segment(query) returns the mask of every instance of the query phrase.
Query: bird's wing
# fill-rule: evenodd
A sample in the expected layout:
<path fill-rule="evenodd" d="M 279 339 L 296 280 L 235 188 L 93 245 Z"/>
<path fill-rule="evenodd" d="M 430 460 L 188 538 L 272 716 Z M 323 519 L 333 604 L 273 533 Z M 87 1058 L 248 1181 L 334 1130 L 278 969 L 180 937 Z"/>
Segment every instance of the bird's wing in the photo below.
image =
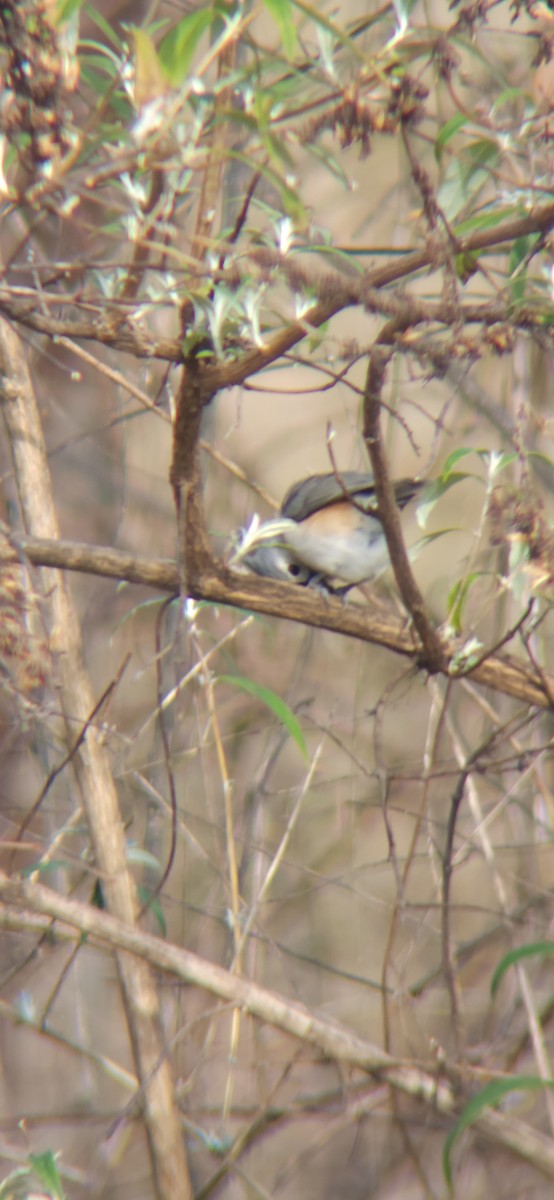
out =
<path fill-rule="evenodd" d="M 286 494 L 281 507 L 282 515 L 296 521 L 302 521 L 317 511 L 345 498 L 345 494 L 359 496 L 362 501 L 365 493 L 369 499 L 373 494 L 373 476 L 368 472 L 345 471 L 339 473 L 340 480 L 332 473 L 314 475 L 293 485 Z"/>
<path fill-rule="evenodd" d="M 282 516 L 298 522 L 304 520 L 316 512 L 345 498 L 345 493 L 354 498 L 357 504 L 369 513 L 376 515 L 376 504 L 373 474 L 365 472 L 345 471 L 340 473 L 338 478 L 332 473 L 314 475 L 293 485 L 286 494 L 281 507 Z M 397 506 L 402 509 L 423 486 L 423 481 L 405 478 L 393 483 Z"/>

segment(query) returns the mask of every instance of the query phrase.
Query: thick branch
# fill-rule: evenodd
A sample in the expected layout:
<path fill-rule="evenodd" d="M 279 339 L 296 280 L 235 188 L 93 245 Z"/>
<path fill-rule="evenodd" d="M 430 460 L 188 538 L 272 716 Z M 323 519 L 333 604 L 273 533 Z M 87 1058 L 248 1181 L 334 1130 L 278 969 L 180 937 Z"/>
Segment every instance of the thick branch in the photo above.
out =
<path fill-rule="evenodd" d="M 178 544 L 181 590 L 184 596 L 191 595 L 191 582 L 211 557 L 203 510 L 200 468 L 200 433 L 203 410 L 213 398 L 214 393 L 203 385 L 202 366 L 193 357 L 185 368 L 177 401 L 177 408 L 173 434 L 173 447 L 170 478 L 175 497 L 178 531 Z"/>
<path fill-rule="evenodd" d="M 234 360 L 205 367 L 205 382 L 212 392 L 240 384 L 289 351 L 305 337 L 310 328 L 318 328 L 344 308 L 358 304 L 380 311 L 378 297 L 370 294 L 436 265 L 433 249 L 426 247 L 365 273 L 360 281 L 347 281 L 337 273 L 334 288 L 325 283 L 326 293 L 305 314 L 302 320 L 292 322 L 270 338 L 264 346 L 248 349 Z M 138 358 L 154 358 L 177 363 L 184 361 L 182 339 L 157 338 L 146 326 L 140 327 L 124 313 L 118 314 L 112 309 L 107 317 L 100 301 L 95 305 L 88 304 L 93 310 L 90 316 L 61 318 L 45 312 L 45 305 L 51 300 L 57 311 L 64 298 L 44 292 L 36 293 L 5 287 L 0 289 L 0 312 L 27 327 L 48 336 L 65 336 L 90 340 L 127 352 Z M 461 257 L 469 257 L 534 233 L 547 234 L 554 226 L 554 204 L 550 204 L 518 220 L 512 220 L 491 230 L 480 230 L 458 241 L 458 252 Z M 517 328 L 535 328 L 547 331 L 540 313 L 523 309 L 515 313 L 503 305 L 462 305 L 456 309 L 455 318 L 475 322 L 494 323 L 508 321 Z M 423 308 L 415 318 L 448 322 L 448 311 L 439 302 L 423 318 Z M 314 273 L 311 283 L 318 296 L 318 276 Z M 76 304 L 76 296 L 66 298 L 74 312 Z"/>
<path fill-rule="evenodd" d="M 46 571 L 41 605 L 57 655 L 60 680 L 57 694 L 65 720 L 65 736 L 68 747 L 73 747 L 75 723 L 87 730 L 71 758 L 77 788 L 82 798 L 108 909 L 131 926 L 138 918 L 138 898 L 127 860 L 124 833 L 108 752 L 101 732 L 89 718 L 96 705 L 83 658 L 79 622 L 64 577 L 57 571 Z M 141 1100 L 151 1157 L 155 1194 L 160 1200 L 190 1200 L 192 1193 L 179 1116 L 160 1021 L 159 1004 L 153 976 L 145 961 L 122 953 L 117 960 L 132 1047 L 141 1088 Z M 56 539 L 59 533 L 42 426 L 21 342 L 6 322 L 0 320 L 0 393 L 24 523 L 30 532 Z"/>
<path fill-rule="evenodd" d="M 215 559 L 209 558 L 191 583 L 191 596 L 195 599 L 230 605 L 328 630 L 369 643 L 383 646 L 416 662 L 422 656 L 422 646 L 405 624 L 393 618 L 376 616 L 365 607 L 322 595 L 316 591 L 231 572 Z M 5 544 L 0 545 L 0 561 L 17 562 L 22 552 L 35 565 L 56 567 L 130 582 L 178 594 L 179 575 L 177 565 L 167 560 L 146 559 L 108 548 L 58 540 L 35 538 L 24 535 L 16 540 L 21 553 Z M 548 692 L 539 673 L 527 669 L 521 661 L 492 655 L 464 677 L 529 704 L 544 708 L 551 708 Z M 444 644 L 443 670 L 447 675 L 455 648 Z M 546 680 L 551 695 L 554 690 L 554 678 L 548 676 Z"/>
<path fill-rule="evenodd" d="M 27 881 L 13 881 L 0 871 L 0 928 L 17 929 L 18 909 L 29 910 L 64 923 L 120 949 L 141 957 L 155 967 L 243 1008 L 247 1012 L 317 1049 L 325 1056 L 378 1075 L 394 1089 L 421 1101 L 445 1116 L 452 1116 L 459 1100 L 452 1086 L 437 1077 L 436 1072 L 404 1065 L 377 1046 L 359 1037 L 341 1024 L 316 1015 L 303 1004 L 280 995 L 206 960 L 187 950 L 127 925 L 92 906 L 60 896 L 44 886 Z M 549 1177 L 554 1179 L 554 1149 L 550 1138 L 508 1115 L 485 1110 L 477 1119 L 475 1128 L 496 1144 L 501 1144 Z"/>

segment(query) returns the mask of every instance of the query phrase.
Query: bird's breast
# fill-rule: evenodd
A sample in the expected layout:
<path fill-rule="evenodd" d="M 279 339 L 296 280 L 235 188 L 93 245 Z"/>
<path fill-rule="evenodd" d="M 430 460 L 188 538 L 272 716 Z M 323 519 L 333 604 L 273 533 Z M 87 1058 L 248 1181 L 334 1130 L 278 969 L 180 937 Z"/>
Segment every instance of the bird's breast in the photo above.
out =
<path fill-rule="evenodd" d="M 286 541 L 301 561 L 305 563 L 315 572 L 353 584 L 373 578 L 385 570 L 389 562 L 386 541 L 379 521 L 362 513 L 346 500 L 328 507 L 310 515 L 287 530 Z"/>

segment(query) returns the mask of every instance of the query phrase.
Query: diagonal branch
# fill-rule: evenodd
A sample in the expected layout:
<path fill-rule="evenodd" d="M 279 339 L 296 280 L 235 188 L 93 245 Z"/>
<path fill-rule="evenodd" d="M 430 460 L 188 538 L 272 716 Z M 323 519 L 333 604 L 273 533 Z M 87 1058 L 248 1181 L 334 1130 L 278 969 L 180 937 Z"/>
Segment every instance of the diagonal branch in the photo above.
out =
<path fill-rule="evenodd" d="M 59 699 L 64 718 L 66 745 L 75 751 L 70 761 L 86 814 L 108 910 L 132 928 L 138 919 L 138 904 L 135 886 L 127 864 L 125 840 L 117 793 L 102 732 L 89 718 L 96 705 L 83 658 L 79 621 L 62 573 L 52 570 L 43 571 L 43 609 L 57 656 L 59 675 Z M 119 953 L 117 961 L 128 1026 L 141 1092 L 156 1196 L 161 1200 L 190 1200 L 192 1193 L 179 1115 L 161 1027 L 159 1003 L 153 975 L 146 962 L 130 954 Z M 31 533 L 57 539 L 59 531 L 41 422 L 22 345 L 17 335 L 5 321 L 0 321 L 0 399 L 9 440 L 20 504 L 25 527 Z M 75 748 L 72 731 L 77 721 L 85 732 Z"/>
<path fill-rule="evenodd" d="M 361 304 L 370 309 L 381 310 L 377 292 L 436 265 L 432 250 L 426 247 L 367 272 L 360 281 L 347 281 L 336 271 L 332 284 L 320 288 L 316 272 L 310 281 L 316 296 L 325 291 L 300 320 L 292 321 L 271 336 L 263 346 L 254 346 L 228 361 L 206 366 L 205 381 L 212 392 L 238 385 L 265 368 L 300 342 L 312 328 L 318 328 L 343 309 Z M 158 337 L 146 323 L 139 324 L 130 307 L 119 312 L 111 306 L 108 312 L 102 299 L 87 304 L 90 315 L 61 317 L 44 311 L 44 304 L 51 300 L 58 312 L 63 299 L 56 293 L 50 298 L 47 293 L 4 287 L 0 289 L 0 313 L 28 328 L 51 337 L 67 336 L 76 339 L 86 339 L 127 352 L 139 359 L 157 359 L 177 363 L 183 363 L 183 338 Z M 554 226 L 554 204 L 548 204 L 522 218 L 505 222 L 494 229 L 479 230 L 458 241 L 459 254 L 462 259 L 536 233 L 546 236 Z M 537 331 L 546 336 L 548 328 L 541 313 L 528 306 L 515 312 L 504 304 L 490 305 L 460 305 L 455 314 L 456 319 L 463 315 L 465 321 L 502 323 L 508 319 L 517 328 Z M 450 315 L 443 304 L 436 304 L 435 319 L 448 321 Z M 76 303 L 75 296 L 71 294 L 66 298 L 73 315 Z M 415 305 L 414 320 L 419 321 L 424 312 Z M 286 260 L 281 260 L 285 278 L 288 268 Z M 427 306 L 427 317 L 431 320 L 431 309 Z"/>
<path fill-rule="evenodd" d="M 376 1075 L 392 1088 L 425 1104 L 449 1119 L 455 1114 L 459 1098 L 454 1086 L 424 1068 L 409 1066 L 352 1032 L 344 1025 L 317 1015 L 305 1005 L 250 981 L 181 947 L 132 927 L 90 905 L 60 896 L 44 886 L 27 881 L 11 880 L 0 871 L 0 929 L 16 929 L 25 924 L 26 911 L 48 917 L 48 925 L 38 922 L 38 929 L 44 933 L 54 919 L 133 955 L 139 955 L 152 966 L 243 1008 L 247 1012 L 319 1050 L 326 1058 L 345 1063 Z M 485 1109 L 475 1121 L 476 1129 L 490 1140 L 531 1164 L 549 1178 L 554 1178 L 554 1149 L 550 1138 L 511 1115 Z"/>
<path fill-rule="evenodd" d="M 374 474 L 379 513 L 386 537 L 391 562 L 402 600 L 412 619 L 416 631 L 421 641 L 422 651 L 419 662 L 432 674 L 444 669 L 444 648 L 438 634 L 429 621 L 424 601 L 414 578 L 403 541 L 399 517 L 383 445 L 380 418 L 381 398 L 390 351 L 378 345 L 370 352 L 366 380 L 364 399 L 364 435 L 368 448 Z"/>

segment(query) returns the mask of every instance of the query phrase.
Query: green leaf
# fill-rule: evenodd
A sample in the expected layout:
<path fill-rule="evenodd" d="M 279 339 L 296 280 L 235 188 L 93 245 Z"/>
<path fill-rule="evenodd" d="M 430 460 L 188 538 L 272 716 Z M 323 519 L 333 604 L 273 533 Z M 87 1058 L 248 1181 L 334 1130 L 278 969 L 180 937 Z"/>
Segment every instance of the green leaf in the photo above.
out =
<path fill-rule="evenodd" d="M 503 977 L 509 967 L 516 964 L 523 959 L 530 957 L 541 956 L 554 956 L 554 942 L 547 941 L 528 944 L 510 951 L 504 956 L 496 968 L 492 978 L 490 988 L 491 996 L 494 996 Z"/>
<path fill-rule="evenodd" d="M 60 1176 L 56 1164 L 56 1160 L 51 1151 L 45 1151 L 47 1152 L 37 1155 L 30 1154 L 29 1158 L 33 1171 L 42 1184 L 48 1191 L 53 1200 L 65 1200 L 65 1194 L 62 1185 Z"/>
<path fill-rule="evenodd" d="M 260 122 L 258 131 L 263 142 L 264 147 L 267 149 L 269 156 L 277 165 L 282 164 L 291 172 L 294 170 L 294 160 L 282 138 L 278 137 L 267 130 L 262 122 Z"/>
<path fill-rule="evenodd" d="M 346 190 L 350 188 L 350 181 L 347 172 L 344 170 L 340 161 L 332 152 L 327 144 L 321 145 L 316 141 L 311 141 L 305 148 L 309 153 L 313 157 L 322 163 L 327 171 L 332 175 L 344 186 Z"/>
<path fill-rule="evenodd" d="M 226 682 L 248 693 L 266 705 L 273 713 L 290 734 L 298 746 L 304 758 L 308 758 L 306 742 L 300 725 L 295 715 L 286 702 L 271 690 L 245 677 L 233 675 L 222 675 L 218 677 L 219 682 Z"/>
<path fill-rule="evenodd" d="M 35 873 L 42 874 L 46 874 L 53 871 L 66 870 L 70 868 L 70 863 L 66 860 L 54 860 L 45 861 L 38 861 L 27 865 L 22 869 L 21 874 L 23 878 L 29 878 Z"/>
<path fill-rule="evenodd" d="M 486 139 L 481 139 L 472 143 L 465 149 L 464 154 L 452 159 L 448 165 L 443 182 L 439 190 L 438 201 L 448 219 L 452 220 L 467 203 L 475 199 L 477 195 L 489 179 L 493 168 L 498 161 L 499 151 L 496 143 Z"/>
<path fill-rule="evenodd" d="M 494 479 L 497 474 L 504 470 L 514 462 L 518 460 L 519 455 L 515 452 L 498 452 L 485 449 L 475 450 L 479 457 L 486 463 L 490 479 Z"/>
<path fill-rule="evenodd" d="M 508 87 L 499 93 L 491 107 L 491 114 L 497 114 L 502 106 L 506 105 L 513 106 L 514 102 L 520 104 L 523 98 L 525 102 L 525 94 L 520 87 Z"/>
<path fill-rule="evenodd" d="M 483 643 L 477 638 L 473 636 L 468 638 L 464 644 L 456 649 L 450 661 L 448 669 L 449 675 L 455 677 L 461 673 L 466 673 L 472 669 L 481 658 L 484 647 Z"/>
<path fill-rule="evenodd" d="M 149 851 L 137 845 L 128 844 L 126 848 L 126 858 L 128 863 L 134 865 L 140 865 L 146 867 L 160 876 L 162 869 L 159 859 Z"/>
<path fill-rule="evenodd" d="M 113 44 L 119 51 L 123 51 L 123 45 L 121 40 L 116 33 L 113 27 L 96 8 L 91 3 L 86 3 L 86 13 L 91 22 L 97 25 L 107 42 Z"/>
<path fill-rule="evenodd" d="M 337 264 L 338 270 L 344 264 L 349 270 L 355 273 L 363 274 L 365 269 L 362 263 L 358 261 L 356 249 L 348 250 L 343 250 L 339 247 L 314 242 L 307 246 L 302 246 L 302 254 L 315 254 L 323 256 L 331 260 L 333 264 Z"/>
<path fill-rule="evenodd" d="M 551 474 L 554 470 L 554 463 L 551 457 L 541 451 L 535 450 L 529 450 L 525 453 L 527 458 L 538 461 L 537 463 L 546 466 Z"/>
<path fill-rule="evenodd" d="M 538 242 L 539 235 L 535 234 L 516 239 L 511 248 L 508 262 L 510 278 L 510 288 L 514 301 L 520 302 L 524 299 L 527 280 L 527 268 L 529 256 L 533 246 Z"/>
<path fill-rule="evenodd" d="M 479 258 L 478 254 L 474 252 L 467 251 L 455 257 L 456 274 L 460 281 L 464 284 L 474 275 L 477 269 Z"/>
<path fill-rule="evenodd" d="M 479 230 L 494 228 L 506 220 L 523 215 L 519 206 L 512 205 L 501 207 L 495 205 L 494 209 L 486 209 L 464 220 L 454 224 L 454 231 L 459 238 L 469 233 Z"/>
<path fill-rule="evenodd" d="M 57 0 L 57 3 L 55 7 L 55 16 L 56 24 L 58 25 L 71 18 L 79 9 L 85 0 Z"/>
<path fill-rule="evenodd" d="M 297 36 L 293 16 L 293 6 L 290 0 L 261 0 L 264 6 L 275 22 L 278 28 L 286 57 L 291 60 L 297 50 Z"/>
<path fill-rule="evenodd" d="M 440 478 L 443 480 L 447 479 L 453 468 L 462 458 L 470 454 L 474 453 L 474 449 L 470 447 L 463 447 L 452 452 L 447 458 L 444 463 Z"/>
<path fill-rule="evenodd" d="M 452 1187 L 452 1176 L 451 1153 L 453 1145 L 462 1132 L 475 1122 L 485 1109 L 496 1106 L 504 1096 L 517 1091 L 533 1091 L 547 1087 L 554 1090 L 554 1082 L 543 1080 L 535 1076 L 513 1076 L 509 1078 L 494 1080 L 469 1101 L 446 1139 L 443 1154 L 443 1170 L 448 1186 Z"/>
<path fill-rule="evenodd" d="M 494 451 L 487 448 L 463 447 L 452 452 L 446 459 L 439 479 L 433 482 L 446 481 L 453 472 L 454 466 L 463 458 L 473 453 L 486 464 L 488 474 L 491 479 L 518 459 L 518 454 L 512 451 L 500 452 Z M 471 477 L 478 478 L 471 473 L 467 475 L 457 475 L 457 478 Z"/>
<path fill-rule="evenodd" d="M 21 1190 L 18 1185 L 21 1180 L 29 1180 L 30 1172 L 27 1167 L 15 1168 L 0 1184 L 0 1200 L 14 1200 L 15 1197 L 21 1194 Z M 26 1195 L 29 1189 L 25 1189 Z"/>
<path fill-rule="evenodd" d="M 167 935 L 167 926 L 159 896 L 153 896 L 152 890 L 142 885 L 138 885 L 137 890 L 141 907 L 150 911 L 154 917 L 160 930 L 161 936 L 165 938 Z"/>
<path fill-rule="evenodd" d="M 125 627 L 128 621 L 134 619 L 137 615 L 142 616 L 146 614 L 151 610 L 154 614 L 157 613 L 161 606 L 166 603 L 166 597 L 156 597 L 156 599 L 140 601 L 124 612 L 120 620 L 115 623 L 113 630 L 118 632 Z M 177 600 L 171 603 L 180 603 Z M 123 581 L 124 586 L 126 581 Z"/>
<path fill-rule="evenodd" d="M 158 56 L 167 77 L 173 86 L 179 87 L 188 73 L 198 45 L 203 35 L 211 25 L 215 15 L 211 5 L 205 8 L 196 9 L 189 13 L 170 30 L 163 39 L 158 49 Z"/>
<path fill-rule="evenodd" d="M 144 29 L 134 27 L 131 31 L 134 49 L 134 87 L 133 94 L 135 110 L 139 110 L 167 92 L 167 81 L 165 72 L 152 38 Z"/>
<path fill-rule="evenodd" d="M 410 546 L 408 553 L 409 553 L 410 560 L 421 552 L 422 549 L 443 537 L 453 533 L 458 533 L 462 530 L 457 527 L 449 527 L 434 531 L 423 536 Z"/>
<path fill-rule="evenodd" d="M 471 587 L 476 580 L 481 577 L 481 572 L 472 572 L 462 579 L 457 581 L 454 585 L 449 594 L 447 603 L 448 619 L 448 623 L 456 635 L 462 632 L 462 622 L 463 610 Z"/>
<path fill-rule="evenodd" d="M 472 477 L 471 475 L 464 473 L 451 471 L 447 473 L 443 472 L 441 476 L 425 485 L 420 495 L 416 508 L 416 515 L 419 526 L 425 528 L 427 520 L 438 500 L 452 487 L 458 483 Z"/>
<path fill-rule="evenodd" d="M 373 60 L 361 50 L 354 38 L 345 33 L 341 27 L 323 14 L 318 5 L 311 5 L 305 0 L 293 0 L 294 6 L 311 19 L 319 26 L 332 35 L 334 39 L 346 49 L 360 62 L 367 66 Z"/>
<path fill-rule="evenodd" d="M 435 141 L 435 157 L 439 162 L 442 149 L 455 134 L 461 128 L 467 123 L 468 119 L 464 114 L 457 113 L 441 127 Z"/>

